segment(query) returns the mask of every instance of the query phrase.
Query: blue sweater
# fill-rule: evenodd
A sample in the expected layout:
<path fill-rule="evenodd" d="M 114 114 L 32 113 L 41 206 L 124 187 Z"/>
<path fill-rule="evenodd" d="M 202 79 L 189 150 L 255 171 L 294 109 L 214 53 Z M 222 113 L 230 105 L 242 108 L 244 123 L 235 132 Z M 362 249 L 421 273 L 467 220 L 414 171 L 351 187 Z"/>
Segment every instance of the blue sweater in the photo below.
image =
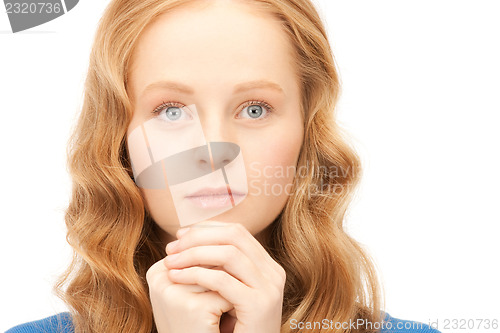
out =
<path fill-rule="evenodd" d="M 70 312 L 64 312 L 56 315 L 39 320 L 26 323 L 16 326 L 6 331 L 5 333 L 74 333 Z M 419 322 L 407 320 L 403 320 L 392 317 L 386 312 L 385 324 L 380 333 L 442 333 L 439 331 L 432 328 L 428 325 Z M 299 327 L 303 325 L 303 331 L 307 333 L 307 323 L 294 323 Z M 333 324 L 329 324 L 323 323 L 323 328 L 332 327 Z"/>

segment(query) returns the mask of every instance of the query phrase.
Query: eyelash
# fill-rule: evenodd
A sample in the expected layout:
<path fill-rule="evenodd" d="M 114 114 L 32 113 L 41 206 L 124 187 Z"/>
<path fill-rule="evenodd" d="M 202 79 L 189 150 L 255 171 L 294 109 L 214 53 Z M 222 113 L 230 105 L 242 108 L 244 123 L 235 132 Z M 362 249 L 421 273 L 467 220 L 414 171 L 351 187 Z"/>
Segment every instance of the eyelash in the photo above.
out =
<path fill-rule="evenodd" d="M 270 115 L 269 114 L 273 113 L 274 109 L 271 105 L 264 101 L 260 100 L 249 100 L 251 101 L 244 102 L 240 108 L 240 110 L 238 113 L 245 108 L 252 105 L 258 105 L 263 107 L 266 108 L 266 115 L 261 118 L 256 119 L 258 120 L 262 120 L 268 117 Z M 181 103 L 177 102 L 165 102 L 163 101 L 160 105 L 153 110 L 152 114 L 157 114 L 164 110 L 165 108 L 170 107 L 184 107 L 185 105 Z"/>

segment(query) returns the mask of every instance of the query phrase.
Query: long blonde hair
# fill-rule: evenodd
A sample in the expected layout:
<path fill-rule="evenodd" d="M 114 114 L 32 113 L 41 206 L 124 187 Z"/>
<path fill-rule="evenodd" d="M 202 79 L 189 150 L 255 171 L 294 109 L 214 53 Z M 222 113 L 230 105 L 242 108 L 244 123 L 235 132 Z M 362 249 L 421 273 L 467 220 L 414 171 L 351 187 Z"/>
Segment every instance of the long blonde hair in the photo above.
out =
<path fill-rule="evenodd" d="M 68 168 L 73 180 L 72 197 L 66 212 L 67 240 L 74 250 L 71 264 L 54 285 L 54 291 L 69 307 L 76 332 L 156 332 L 145 276 L 149 267 L 166 256 L 164 245 L 158 236 L 158 227 L 147 211 L 140 192 L 134 182 L 126 145 L 126 133 L 133 111 L 127 91 L 127 74 L 134 48 L 142 31 L 155 17 L 193 0 L 112 0 L 99 23 L 91 53 L 81 114 L 68 144 Z M 380 322 L 382 305 L 379 285 L 373 263 L 361 246 L 344 231 L 344 216 L 360 175 L 360 160 L 345 140 L 335 120 L 335 109 L 340 91 L 339 78 L 325 29 L 317 12 L 310 0 L 254 0 L 250 4 L 257 5 L 278 19 L 293 46 L 301 90 L 305 137 L 296 170 L 307 170 L 295 178 L 294 190 L 280 215 L 269 228 L 269 235 L 263 245 L 273 258 L 282 265 L 287 274 L 284 296 L 281 332 L 301 332 L 291 328 L 290 322 L 320 322 L 324 319 L 340 324 L 361 319 L 373 323 Z M 370 326 L 357 330 L 347 330 L 343 327 L 315 328 L 306 332 L 371 332 Z"/>

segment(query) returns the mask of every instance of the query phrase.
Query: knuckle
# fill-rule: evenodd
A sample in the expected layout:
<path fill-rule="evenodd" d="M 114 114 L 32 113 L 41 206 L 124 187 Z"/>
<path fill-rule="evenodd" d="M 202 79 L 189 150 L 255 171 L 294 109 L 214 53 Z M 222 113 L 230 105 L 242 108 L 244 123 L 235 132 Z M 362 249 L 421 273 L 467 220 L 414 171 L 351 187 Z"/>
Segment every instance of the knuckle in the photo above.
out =
<path fill-rule="evenodd" d="M 286 275 L 286 270 L 280 265 L 278 265 L 278 270 L 281 277 L 283 284 L 286 280 L 287 274 Z"/>
<path fill-rule="evenodd" d="M 233 245 L 228 245 L 227 250 L 223 253 L 225 253 L 225 257 L 226 261 L 231 261 L 238 260 L 239 258 L 240 253 L 238 249 Z"/>
<path fill-rule="evenodd" d="M 217 289 L 219 289 L 223 286 L 228 285 L 230 281 L 228 281 L 228 275 L 222 270 L 217 270 L 215 274 L 215 284 Z"/>
<path fill-rule="evenodd" d="M 236 226 L 237 228 L 242 234 L 249 233 L 247 229 L 244 225 L 240 223 L 236 223 Z"/>
<path fill-rule="evenodd" d="M 201 304 L 196 299 L 192 298 L 187 298 L 184 304 L 184 306 L 186 311 L 189 311 L 189 313 L 198 313 L 201 309 L 200 310 Z"/>
<path fill-rule="evenodd" d="M 162 294 L 165 300 L 176 300 L 180 297 L 182 296 L 181 293 L 182 292 L 178 286 L 174 284 L 167 287 L 163 290 Z"/>
<path fill-rule="evenodd" d="M 167 311 L 177 312 L 181 308 L 187 310 L 194 309 L 194 304 L 192 304 L 192 299 L 186 296 L 186 294 L 181 285 L 170 285 L 162 291 L 161 296 L 164 303 L 165 309 Z M 179 300 L 185 300 L 184 302 L 180 302 Z"/>
<path fill-rule="evenodd" d="M 152 279 L 153 272 L 152 272 L 151 268 L 149 268 L 146 273 L 146 279 L 148 283 L 151 283 Z"/>
<path fill-rule="evenodd" d="M 271 305 L 273 306 L 277 303 L 282 302 L 283 297 L 282 295 L 283 291 L 279 288 L 270 288 L 269 294 L 268 297 L 269 300 Z"/>
<path fill-rule="evenodd" d="M 244 230 L 243 232 L 244 227 L 242 224 L 238 223 L 232 223 L 230 229 L 230 235 L 235 239 L 243 234 Z"/>
<path fill-rule="evenodd" d="M 193 267 L 189 267 L 184 269 L 184 271 L 188 274 L 192 275 L 196 284 L 200 285 L 202 281 L 202 276 L 200 273 L 201 268 L 195 266 Z"/>
<path fill-rule="evenodd" d="M 147 271 L 146 274 L 146 279 L 148 283 L 150 283 L 154 281 L 154 277 L 158 274 L 156 274 L 159 269 L 159 265 L 163 265 L 163 264 L 162 260 L 161 260 L 152 265 Z"/>
<path fill-rule="evenodd" d="M 287 275 L 286 271 L 283 266 L 282 266 L 275 260 L 273 260 L 274 264 L 275 269 L 276 267 L 276 272 L 277 272 L 280 278 L 280 281 L 284 283 L 286 280 Z"/>

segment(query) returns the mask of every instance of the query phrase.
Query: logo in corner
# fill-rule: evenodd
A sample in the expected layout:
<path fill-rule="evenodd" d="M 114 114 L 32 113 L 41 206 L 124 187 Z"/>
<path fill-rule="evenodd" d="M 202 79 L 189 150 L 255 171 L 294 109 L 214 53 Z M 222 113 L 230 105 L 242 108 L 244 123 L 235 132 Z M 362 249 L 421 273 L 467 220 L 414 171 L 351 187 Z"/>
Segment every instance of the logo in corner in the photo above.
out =
<path fill-rule="evenodd" d="M 6 10 L 13 33 L 14 33 L 32 28 L 48 22 L 65 14 L 75 7 L 80 0 L 4 0 Z"/>

